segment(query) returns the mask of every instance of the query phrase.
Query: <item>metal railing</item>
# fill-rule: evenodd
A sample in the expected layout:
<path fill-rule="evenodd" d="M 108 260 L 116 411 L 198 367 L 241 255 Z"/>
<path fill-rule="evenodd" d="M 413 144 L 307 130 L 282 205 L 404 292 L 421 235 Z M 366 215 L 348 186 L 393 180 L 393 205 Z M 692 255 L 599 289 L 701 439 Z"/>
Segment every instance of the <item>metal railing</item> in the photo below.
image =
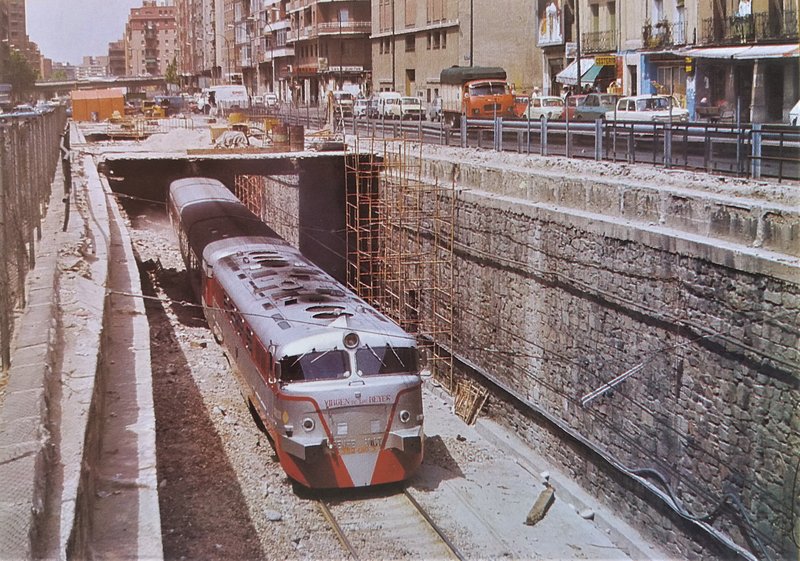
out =
<path fill-rule="evenodd" d="M 582 44 L 585 53 L 613 52 L 617 50 L 617 45 L 616 40 L 617 34 L 615 30 L 610 30 L 606 31 L 601 31 L 587 32 L 582 34 Z"/>
<path fill-rule="evenodd" d="M 656 48 L 686 44 L 686 25 L 684 21 L 671 22 L 667 20 L 662 20 L 655 23 L 646 22 L 643 26 L 642 31 L 642 37 L 645 48 Z"/>
<path fill-rule="evenodd" d="M 752 178 L 775 178 L 779 180 L 800 180 L 800 128 L 783 125 L 755 125 L 730 123 L 694 122 L 669 123 L 657 122 L 618 122 L 599 120 L 592 122 L 576 122 L 512 119 L 480 120 L 462 119 L 460 127 L 450 128 L 426 121 L 403 121 L 359 118 L 346 120 L 347 132 L 381 138 L 405 138 L 435 144 L 534 154 L 641 164 Z M 306 122 L 306 110 L 309 116 L 318 115 L 317 119 L 310 118 L 310 127 L 320 126 L 325 115 L 312 108 L 294 112 L 292 119 L 298 124 Z"/>
<path fill-rule="evenodd" d="M 41 222 L 45 214 L 51 193 L 51 187 L 58 159 L 60 141 L 66 119 L 64 109 L 59 107 L 56 111 L 29 118 L 8 118 L 0 120 L 0 365 L 5 370 L 10 366 L 10 347 L 13 334 L 15 312 L 26 305 L 25 285 L 27 274 L 35 266 L 35 245 L 42 237 Z"/>
<path fill-rule="evenodd" d="M 703 43 L 742 44 L 748 43 L 792 40 L 797 41 L 798 37 L 798 18 L 796 10 L 785 10 L 777 13 L 761 12 L 743 16 L 715 17 L 703 19 Z"/>

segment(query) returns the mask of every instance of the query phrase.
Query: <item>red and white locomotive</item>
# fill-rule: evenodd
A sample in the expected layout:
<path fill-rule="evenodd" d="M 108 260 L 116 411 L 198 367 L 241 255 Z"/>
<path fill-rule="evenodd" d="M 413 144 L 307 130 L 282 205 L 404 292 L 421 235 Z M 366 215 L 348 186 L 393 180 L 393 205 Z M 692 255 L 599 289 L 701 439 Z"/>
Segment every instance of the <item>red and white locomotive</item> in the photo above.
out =
<path fill-rule="evenodd" d="M 422 461 L 424 435 L 419 356 L 414 338 L 301 255 L 255 216 L 219 181 L 206 178 L 186 178 L 171 183 L 167 206 L 194 291 L 201 299 L 207 321 L 235 364 L 243 394 L 269 433 L 282 466 L 289 477 L 308 488 L 358 487 L 400 481 L 411 476 Z"/>

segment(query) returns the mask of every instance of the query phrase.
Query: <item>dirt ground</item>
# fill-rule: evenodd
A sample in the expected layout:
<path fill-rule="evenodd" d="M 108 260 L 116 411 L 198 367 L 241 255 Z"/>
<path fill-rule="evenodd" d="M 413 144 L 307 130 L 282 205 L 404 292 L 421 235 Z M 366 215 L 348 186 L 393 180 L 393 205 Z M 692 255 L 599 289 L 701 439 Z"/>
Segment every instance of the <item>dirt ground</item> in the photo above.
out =
<path fill-rule="evenodd" d="M 181 304 L 192 301 L 175 241 L 162 209 L 127 203 L 135 249 L 140 262 L 144 294 L 158 298 L 147 303 L 151 335 L 160 501 L 165 558 L 170 559 L 340 559 L 348 557 L 309 493 L 300 492 L 284 474 L 265 434 L 258 429 L 242 398 L 224 353 L 214 340 L 198 307 Z M 452 404 L 445 393 L 426 382 L 425 403 L 426 425 L 425 460 L 418 474 L 408 482 L 409 488 L 469 559 L 628 559 L 629 555 L 613 543 L 608 533 L 578 514 L 576 507 L 559 498 L 541 523 L 533 527 L 524 525 L 525 517 L 543 488 L 541 477 L 501 452 L 451 413 Z M 407 543 L 380 543 L 374 558 L 392 559 L 409 558 Z M 372 522 L 364 514 L 363 525 Z"/>

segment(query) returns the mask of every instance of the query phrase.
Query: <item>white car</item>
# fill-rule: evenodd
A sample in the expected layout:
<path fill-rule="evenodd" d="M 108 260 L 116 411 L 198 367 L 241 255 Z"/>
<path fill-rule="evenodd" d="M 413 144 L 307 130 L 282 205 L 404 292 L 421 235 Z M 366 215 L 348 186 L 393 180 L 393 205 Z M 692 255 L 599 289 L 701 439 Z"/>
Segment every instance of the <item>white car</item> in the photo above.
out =
<path fill-rule="evenodd" d="M 799 100 L 790 111 L 788 119 L 788 123 L 793 126 L 800 126 L 800 100 Z"/>
<path fill-rule="evenodd" d="M 360 98 L 355 100 L 353 108 L 353 113 L 354 117 L 367 117 L 368 110 L 369 106 L 369 100 L 367 99 Z"/>
<path fill-rule="evenodd" d="M 682 108 L 674 97 L 666 95 L 641 95 L 624 97 L 617 101 L 616 109 L 605 113 L 606 121 L 640 121 L 663 122 L 686 122 L 689 118 L 689 113 L 687 109 Z"/>
<path fill-rule="evenodd" d="M 272 92 L 268 92 L 264 94 L 264 103 L 267 108 L 273 108 L 277 107 L 279 103 L 279 99 L 276 93 Z"/>
<path fill-rule="evenodd" d="M 424 120 L 425 118 L 425 110 L 420 99 L 416 97 L 406 96 L 401 98 L 400 107 L 401 119 Z"/>
<path fill-rule="evenodd" d="M 564 102 L 560 97 L 554 96 L 532 96 L 525 111 L 522 113 L 521 118 L 535 120 L 545 119 L 550 120 L 562 118 L 564 111 Z"/>

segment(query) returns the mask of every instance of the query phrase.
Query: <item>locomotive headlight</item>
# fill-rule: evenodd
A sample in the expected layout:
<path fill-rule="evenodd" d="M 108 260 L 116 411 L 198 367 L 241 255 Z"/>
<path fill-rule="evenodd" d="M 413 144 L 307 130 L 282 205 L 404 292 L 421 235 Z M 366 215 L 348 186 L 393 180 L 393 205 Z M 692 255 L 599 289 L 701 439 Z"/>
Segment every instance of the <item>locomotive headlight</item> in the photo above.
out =
<path fill-rule="evenodd" d="M 313 419 L 308 417 L 304 419 L 303 418 L 302 425 L 303 429 L 307 432 L 309 432 L 313 431 L 315 427 L 315 423 Z"/>
<path fill-rule="evenodd" d="M 402 423 L 408 423 L 411 417 L 411 415 L 409 411 L 405 410 L 401 410 L 400 415 L 399 413 L 399 418 Z"/>
<path fill-rule="evenodd" d="M 346 334 L 344 338 L 344 343 L 345 347 L 349 349 L 356 348 L 359 343 L 359 337 L 357 333 L 350 332 Z"/>

